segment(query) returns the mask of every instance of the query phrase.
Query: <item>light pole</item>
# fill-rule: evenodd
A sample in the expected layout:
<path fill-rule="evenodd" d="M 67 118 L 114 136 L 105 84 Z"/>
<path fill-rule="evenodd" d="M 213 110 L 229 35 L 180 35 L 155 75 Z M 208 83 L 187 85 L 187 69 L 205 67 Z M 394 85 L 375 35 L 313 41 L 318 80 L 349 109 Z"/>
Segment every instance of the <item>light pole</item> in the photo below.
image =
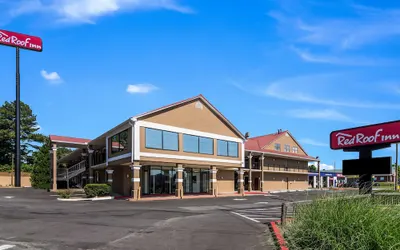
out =
<path fill-rule="evenodd" d="M 395 189 L 397 192 L 398 188 L 398 143 L 396 143 L 396 155 L 395 170 L 394 176 L 395 178 Z"/>
<path fill-rule="evenodd" d="M 321 181 L 320 165 L 320 163 L 319 156 L 317 156 L 316 159 L 317 159 L 317 163 L 318 177 L 317 184 L 318 182 L 318 188 L 322 189 L 320 188 L 322 188 Z"/>

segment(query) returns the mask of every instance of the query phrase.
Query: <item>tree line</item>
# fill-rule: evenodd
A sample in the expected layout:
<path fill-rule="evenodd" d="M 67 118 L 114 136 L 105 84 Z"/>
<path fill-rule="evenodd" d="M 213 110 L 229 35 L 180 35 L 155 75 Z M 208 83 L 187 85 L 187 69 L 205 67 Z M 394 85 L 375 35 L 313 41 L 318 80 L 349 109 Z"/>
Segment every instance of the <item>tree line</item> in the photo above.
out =
<path fill-rule="evenodd" d="M 49 154 L 50 146 L 50 142 L 48 137 L 40 133 L 40 127 L 37 120 L 37 116 L 33 112 L 29 105 L 21 101 L 20 105 L 21 109 L 20 131 L 21 137 L 21 168 L 22 172 L 27 172 L 31 173 L 31 179 L 32 187 L 45 189 L 49 189 L 51 180 L 50 173 L 50 158 Z M 6 101 L 0 108 L 0 172 L 12 172 L 15 165 L 14 161 L 15 153 L 15 102 L 10 102 Z M 57 157 L 60 158 L 69 153 L 72 150 L 64 148 L 59 148 L 57 151 Z"/>

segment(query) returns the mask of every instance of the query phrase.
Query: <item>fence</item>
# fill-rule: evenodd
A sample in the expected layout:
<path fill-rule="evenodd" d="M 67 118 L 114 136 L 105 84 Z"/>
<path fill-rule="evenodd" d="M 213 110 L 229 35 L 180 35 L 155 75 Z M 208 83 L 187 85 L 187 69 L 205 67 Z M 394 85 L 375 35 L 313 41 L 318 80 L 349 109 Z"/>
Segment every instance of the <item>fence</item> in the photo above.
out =
<path fill-rule="evenodd" d="M 385 206 L 389 206 L 400 205 L 400 193 L 375 193 L 370 195 L 357 195 L 345 197 L 342 196 L 339 198 L 352 200 L 357 199 L 372 199 L 372 201 L 377 203 L 377 204 Z M 310 200 L 304 200 L 306 201 L 288 202 L 282 203 L 281 208 L 281 224 L 284 225 L 287 221 L 295 218 L 296 212 L 300 206 L 305 206 L 309 205 L 314 201 Z M 334 197 L 330 198 L 325 199 L 333 199 Z"/>

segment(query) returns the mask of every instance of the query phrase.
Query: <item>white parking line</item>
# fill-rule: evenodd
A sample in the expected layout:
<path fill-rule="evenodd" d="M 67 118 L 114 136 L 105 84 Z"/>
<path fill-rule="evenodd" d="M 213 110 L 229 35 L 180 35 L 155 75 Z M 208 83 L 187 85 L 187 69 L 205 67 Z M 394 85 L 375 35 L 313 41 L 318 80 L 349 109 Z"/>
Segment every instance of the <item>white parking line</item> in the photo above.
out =
<path fill-rule="evenodd" d="M 0 250 L 4 250 L 13 248 L 14 247 L 16 246 L 14 245 L 1 245 L 0 248 Z"/>
<path fill-rule="evenodd" d="M 259 221 L 246 216 L 235 212 L 230 212 L 236 215 L 240 216 L 247 219 L 257 223 L 259 223 Z"/>

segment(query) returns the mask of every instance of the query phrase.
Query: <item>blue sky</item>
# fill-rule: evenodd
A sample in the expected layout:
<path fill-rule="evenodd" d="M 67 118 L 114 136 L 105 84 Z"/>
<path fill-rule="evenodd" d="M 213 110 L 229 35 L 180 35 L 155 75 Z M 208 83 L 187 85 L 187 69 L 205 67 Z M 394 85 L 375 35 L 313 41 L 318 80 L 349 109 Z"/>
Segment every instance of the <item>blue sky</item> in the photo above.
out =
<path fill-rule="evenodd" d="M 93 138 L 133 115 L 202 93 L 244 133 L 248 131 L 253 136 L 274 132 L 279 128 L 290 131 L 302 144 L 309 155 L 320 156 L 324 167 L 330 168 L 336 160 L 336 168 L 341 167 L 341 160 L 355 157 L 357 155 L 329 150 L 329 133 L 333 130 L 399 119 L 400 103 L 400 87 L 398 67 L 400 63 L 400 27 L 400 4 L 395 1 L 342 1 L 218 0 L 0 0 L 0 28 L 42 37 L 45 46 L 42 53 L 27 51 L 21 52 L 21 99 L 30 105 L 36 114 L 43 133 Z M 0 71 L 1 81 L 0 102 L 13 100 L 15 95 L 15 51 L 8 47 L 0 47 L 1 63 Z M 379 150 L 375 155 L 394 155 L 394 149 Z"/>

